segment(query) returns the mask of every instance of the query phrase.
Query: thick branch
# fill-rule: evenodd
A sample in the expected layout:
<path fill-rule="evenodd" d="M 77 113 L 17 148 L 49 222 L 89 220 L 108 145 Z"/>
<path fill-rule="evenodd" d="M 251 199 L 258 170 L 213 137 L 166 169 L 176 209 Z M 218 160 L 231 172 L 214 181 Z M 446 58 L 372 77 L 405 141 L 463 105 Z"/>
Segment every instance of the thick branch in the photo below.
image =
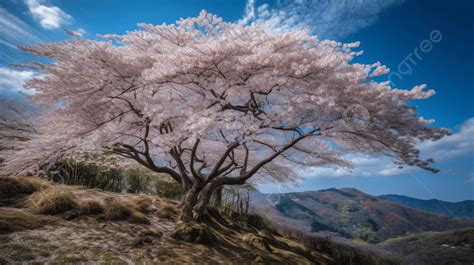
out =
<path fill-rule="evenodd" d="M 202 177 L 200 173 L 196 171 L 195 167 L 194 166 L 194 162 L 196 159 L 196 155 L 197 149 L 199 145 L 201 139 L 197 138 L 192 150 L 191 154 L 190 163 L 190 169 L 193 176 L 195 178 L 198 180 L 202 180 Z"/>
<path fill-rule="evenodd" d="M 228 146 L 227 150 L 224 153 L 220 159 L 216 164 L 212 171 L 210 172 L 206 181 L 207 182 L 211 181 L 213 179 L 218 176 L 219 171 L 221 168 L 223 164 L 233 149 L 237 147 L 240 144 L 237 142 L 234 143 Z"/>
<path fill-rule="evenodd" d="M 166 167 L 159 167 L 154 163 L 149 154 L 145 154 L 139 151 L 132 146 L 124 144 L 120 146 L 122 147 L 116 146 L 111 150 L 115 153 L 121 156 L 133 159 L 142 165 L 155 172 L 160 173 L 164 173 L 169 175 L 177 182 L 181 183 L 181 179 L 179 174 L 174 170 L 170 168 Z M 144 156 L 145 158 L 144 160 L 140 155 Z"/>
<path fill-rule="evenodd" d="M 297 138 L 296 138 L 291 142 L 280 149 L 267 158 L 262 160 L 249 171 L 242 174 L 238 177 L 222 177 L 222 181 L 218 181 L 228 185 L 243 184 L 248 179 L 253 176 L 256 172 L 264 166 L 272 161 L 285 151 L 291 148 L 296 144 L 307 137 L 315 135 L 315 133 L 321 130 L 319 128 L 311 131 L 311 132 L 301 135 Z"/>

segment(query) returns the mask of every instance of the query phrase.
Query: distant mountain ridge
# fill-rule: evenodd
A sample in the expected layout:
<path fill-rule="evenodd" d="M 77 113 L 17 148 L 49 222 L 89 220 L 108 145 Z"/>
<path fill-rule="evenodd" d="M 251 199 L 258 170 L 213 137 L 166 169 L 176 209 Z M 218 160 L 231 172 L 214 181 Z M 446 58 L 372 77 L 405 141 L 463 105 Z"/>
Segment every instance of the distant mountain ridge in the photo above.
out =
<path fill-rule="evenodd" d="M 459 202 L 448 202 L 435 199 L 426 200 L 405 196 L 403 195 L 390 194 L 378 196 L 380 197 L 406 206 L 407 206 L 428 212 L 434 213 L 446 216 L 470 218 L 474 218 L 474 200 L 467 200 Z"/>
<path fill-rule="evenodd" d="M 474 220 L 443 216 L 423 211 L 397 203 L 382 197 L 372 196 L 355 189 L 349 188 L 333 189 L 324 190 L 276 194 L 268 194 L 256 193 L 250 198 L 253 211 L 264 216 L 272 222 L 310 233 L 317 233 L 325 231 L 334 232 L 347 238 L 360 239 L 372 243 L 380 242 L 389 238 L 428 231 L 443 231 L 468 227 L 474 227 Z"/>

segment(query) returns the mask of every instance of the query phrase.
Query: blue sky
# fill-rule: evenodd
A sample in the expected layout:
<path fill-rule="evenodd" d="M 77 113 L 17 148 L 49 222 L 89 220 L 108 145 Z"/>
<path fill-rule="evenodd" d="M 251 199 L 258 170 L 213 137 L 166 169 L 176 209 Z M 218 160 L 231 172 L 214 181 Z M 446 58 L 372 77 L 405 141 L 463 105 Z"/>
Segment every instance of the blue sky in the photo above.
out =
<path fill-rule="evenodd" d="M 398 87 L 407 89 L 424 82 L 438 93 L 428 101 L 412 103 L 419 106 L 419 112 L 422 117 L 436 119 L 434 126 L 452 129 L 453 135 L 435 143 L 425 143 L 419 147 L 425 155 L 438 161 L 437 165 L 441 172 L 434 174 L 411 168 L 395 170 L 389 159 L 360 157 L 353 159 L 358 168 L 351 173 L 327 168 L 311 169 L 300 173 L 306 178 L 298 186 L 286 187 L 274 184 L 265 184 L 260 186 L 263 192 L 293 191 L 340 187 L 354 187 L 371 194 L 397 193 L 420 198 L 436 198 L 452 201 L 474 198 L 474 139 L 474 97 L 473 93 L 474 77 L 474 23 L 471 17 L 474 7 L 471 1 L 428 1 L 414 0 L 332 1 L 328 0 L 272 1 L 249 0 L 245 1 L 189 0 L 177 1 L 126 1 L 122 0 L 108 1 L 82 0 L 57 1 L 23 0 L 3 0 L 0 4 L 0 96 L 17 96 L 25 79 L 35 76 L 34 72 L 12 68 L 10 64 L 25 62 L 30 58 L 14 46 L 68 38 L 63 29 L 73 30 L 87 38 L 96 38 L 96 34 L 123 33 L 128 30 L 134 30 L 139 22 L 156 24 L 171 23 L 182 17 L 195 16 L 203 9 L 221 16 L 224 20 L 245 23 L 261 23 L 282 31 L 305 27 L 317 36 L 344 42 L 360 41 L 364 54 L 355 60 L 359 62 L 372 63 L 379 60 L 392 70 L 391 81 Z"/>

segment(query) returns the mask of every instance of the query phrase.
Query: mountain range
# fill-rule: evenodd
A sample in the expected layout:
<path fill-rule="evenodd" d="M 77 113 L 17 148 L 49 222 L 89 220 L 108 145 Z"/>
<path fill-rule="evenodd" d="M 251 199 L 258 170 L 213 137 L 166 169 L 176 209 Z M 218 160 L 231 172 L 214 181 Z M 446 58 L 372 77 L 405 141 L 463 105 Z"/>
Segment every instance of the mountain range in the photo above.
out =
<path fill-rule="evenodd" d="M 309 233 L 333 232 L 347 238 L 358 239 L 371 243 L 377 243 L 394 237 L 429 231 L 444 231 L 468 227 L 474 227 L 474 219 L 450 217 L 424 211 L 405 205 L 401 202 L 396 202 L 384 197 L 372 196 L 352 188 L 333 189 L 289 193 L 269 194 L 255 193 L 251 199 L 252 210 L 264 216 L 273 223 L 300 230 Z"/>
<path fill-rule="evenodd" d="M 474 218 L 474 200 L 467 200 L 459 202 L 449 202 L 435 199 L 425 200 L 410 197 L 401 195 L 390 194 L 388 195 L 383 195 L 379 197 L 407 206 L 418 209 L 424 211 L 452 217 Z"/>

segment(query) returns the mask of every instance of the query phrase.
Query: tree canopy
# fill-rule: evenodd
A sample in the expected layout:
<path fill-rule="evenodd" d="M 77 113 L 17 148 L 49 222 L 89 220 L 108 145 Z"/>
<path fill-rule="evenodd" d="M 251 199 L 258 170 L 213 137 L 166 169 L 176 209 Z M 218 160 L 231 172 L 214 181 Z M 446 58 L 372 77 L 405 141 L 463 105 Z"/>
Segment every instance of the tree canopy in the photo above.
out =
<path fill-rule="evenodd" d="M 124 35 L 103 35 L 101 40 L 87 40 L 73 34 L 70 40 L 22 48 L 36 56 L 49 58 L 53 63 L 35 63 L 29 66 L 41 72 L 43 76 L 29 81 L 26 86 L 37 91 L 31 98 L 49 110 L 41 117 L 37 134 L 17 151 L 6 157 L 6 171 L 20 174 L 39 171 L 48 163 L 61 156 L 79 156 L 84 153 L 111 154 L 123 159 L 123 163 L 138 163 L 156 172 L 168 174 L 182 185 L 185 190 L 194 190 L 196 198 L 206 197 L 201 191 L 208 191 L 222 185 L 242 184 L 254 176 L 273 178 L 280 181 L 288 181 L 297 178 L 297 168 L 330 165 L 352 167 L 345 155 L 349 153 L 382 154 L 391 156 L 401 165 L 417 166 L 430 170 L 432 160 L 423 160 L 415 146 L 420 141 L 439 139 L 446 134 L 447 130 L 430 127 L 431 121 L 418 117 L 415 106 L 407 104 L 412 100 L 429 98 L 435 93 L 421 85 L 408 90 L 393 88 L 389 82 L 378 82 L 373 78 L 389 72 L 381 63 L 367 64 L 352 63 L 353 58 L 362 53 L 355 50 L 360 43 L 344 44 L 328 40 L 321 40 L 305 31 L 274 33 L 256 25 L 246 26 L 224 22 L 219 18 L 203 11 L 198 17 L 178 20 L 176 24 L 155 26 L 147 24 L 139 24 L 140 30 L 128 32 Z"/>

